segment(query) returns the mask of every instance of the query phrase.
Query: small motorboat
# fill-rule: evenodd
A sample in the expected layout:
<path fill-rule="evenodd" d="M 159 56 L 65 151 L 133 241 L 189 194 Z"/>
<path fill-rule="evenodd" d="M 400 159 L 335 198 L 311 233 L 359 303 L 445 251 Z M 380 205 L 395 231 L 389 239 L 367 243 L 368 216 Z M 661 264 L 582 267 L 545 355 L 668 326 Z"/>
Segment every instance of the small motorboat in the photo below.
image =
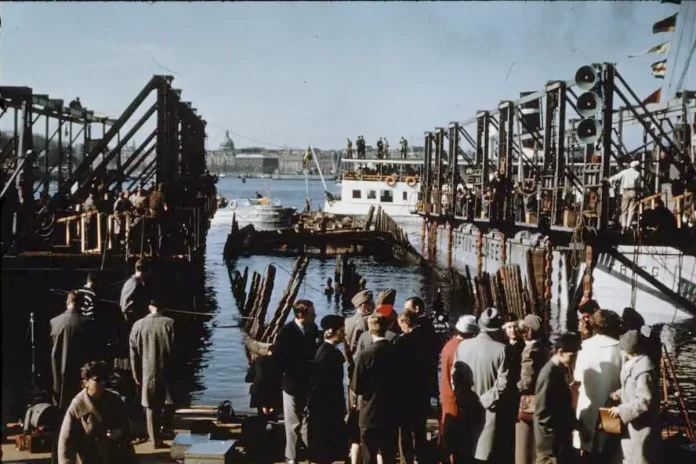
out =
<path fill-rule="evenodd" d="M 241 228 L 249 223 L 259 230 L 279 229 L 291 226 L 296 213 L 296 208 L 282 206 L 279 200 L 272 200 L 266 196 L 261 198 L 230 200 L 228 208 L 219 209 L 215 216 L 215 219 L 230 218 L 234 215 Z"/>

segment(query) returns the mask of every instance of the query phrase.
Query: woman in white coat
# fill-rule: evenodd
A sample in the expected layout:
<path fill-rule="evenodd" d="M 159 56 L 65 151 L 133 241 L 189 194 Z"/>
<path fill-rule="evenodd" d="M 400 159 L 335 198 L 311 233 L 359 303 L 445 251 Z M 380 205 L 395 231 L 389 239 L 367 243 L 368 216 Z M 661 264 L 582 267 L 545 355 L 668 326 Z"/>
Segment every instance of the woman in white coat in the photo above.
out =
<path fill-rule="evenodd" d="M 626 426 L 626 431 L 621 441 L 625 464 L 662 464 L 661 423 L 659 413 L 658 373 L 651 359 L 645 353 L 645 340 L 637 330 L 631 330 L 622 336 L 620 340 L 621 347 L 628 357 L 628 361 L 624 365 L 621 372 L 621 388 L 612 394 L 612 398 L 621 402 L 619 406 L 611 408 L 610 413 L 613 417 L 619 417 Z"/>
<path fill-rule="evenodd" d="M 610 435 L 596 430 L 599 416 L 599 408 L 605 406 L 611 394 L 620 388 L 620 376 L 623 360 L 618 338 L 621 330 L 621 319 L 615 312 L 607 310 L 599 310 L 592 315 L 593 336 L 582 342 L 582 348 L 578 354 L 573 377 L 580 385 L 576 412 L 579 423 L 579 430 L 574 433 L 574 446 L 581 450 L 585 462 L 592 462 L 596 464 L 603 462 L 614 463 L 620 457 L 618 442 L 612 443 Z"/>

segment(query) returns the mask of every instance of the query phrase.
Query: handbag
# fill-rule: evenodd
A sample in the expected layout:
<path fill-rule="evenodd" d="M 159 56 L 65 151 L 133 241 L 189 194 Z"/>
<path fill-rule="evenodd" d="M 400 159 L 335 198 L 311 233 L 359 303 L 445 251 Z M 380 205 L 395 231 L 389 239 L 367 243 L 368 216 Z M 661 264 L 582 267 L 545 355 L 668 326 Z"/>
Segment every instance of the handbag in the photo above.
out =
<path fill-rule="evenodd" d="M 608 434 L 622 434 L 622 423 L 620 418 L 614 418 L 609 414 L 610 408 L 599 407 L 599 419 L 597 429 L 602 431 Z"/>
<path fill-rule="evenodd" d="M 518 413 L 518 419 L 522 421 L 529 421 L 533 420 L 534 408 L 534 401 L 535 395 L 531 394 L 527 394 L 525 395 L 521 395 L 519 404 Z"/>
<path fill-rule="evenodd" d="M 619 417 L 613 418 L 609 412 L 612 406 L 616 406 L 620 403 L 609 398 L 606 402 L 604 407 L 600 407 L 599 410 L 598 421 L 596 429 L 604 432 L 608 434 L 622 434 L 622 422 Z"/>

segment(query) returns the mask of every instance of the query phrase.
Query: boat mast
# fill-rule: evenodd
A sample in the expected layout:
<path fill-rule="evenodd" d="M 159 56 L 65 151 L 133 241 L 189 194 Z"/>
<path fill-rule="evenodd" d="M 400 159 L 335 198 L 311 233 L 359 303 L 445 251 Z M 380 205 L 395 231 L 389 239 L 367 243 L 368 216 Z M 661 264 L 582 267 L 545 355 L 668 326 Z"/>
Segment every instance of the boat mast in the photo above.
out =
<path fill-rule="evenodd" d="M 316 166 L 321 180 L 324 187 L 325 193 L 326 198 L 331 202 L 333 201 L 333 195 L 329 192 L 317 158 L 316 153 L 315 153 L 313 148 L 310 143 L 310 145 L 309 146 Z"/>

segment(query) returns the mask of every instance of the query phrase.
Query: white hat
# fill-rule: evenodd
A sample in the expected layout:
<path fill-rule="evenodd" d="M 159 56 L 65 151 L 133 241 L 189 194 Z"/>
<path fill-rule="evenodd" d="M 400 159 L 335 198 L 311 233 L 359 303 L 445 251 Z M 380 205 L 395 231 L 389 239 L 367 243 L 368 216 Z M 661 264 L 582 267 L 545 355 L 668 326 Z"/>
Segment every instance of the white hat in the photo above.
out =
<path fill-rule="evenodd" d="M 473 334 L 475 335 L 479 333 L 480 329 L 476 321 L 475 316 L 471 315 L 462 315 L 458 320 L 455 326 L 455 328 L 458 332 L 468 334 Z"/>
<path fill-rule="evenodd" d="M 630 167 L 636 167 L 640 165 L 640 162 L 636 160 L 632 161 L 631 160 Z"/>

